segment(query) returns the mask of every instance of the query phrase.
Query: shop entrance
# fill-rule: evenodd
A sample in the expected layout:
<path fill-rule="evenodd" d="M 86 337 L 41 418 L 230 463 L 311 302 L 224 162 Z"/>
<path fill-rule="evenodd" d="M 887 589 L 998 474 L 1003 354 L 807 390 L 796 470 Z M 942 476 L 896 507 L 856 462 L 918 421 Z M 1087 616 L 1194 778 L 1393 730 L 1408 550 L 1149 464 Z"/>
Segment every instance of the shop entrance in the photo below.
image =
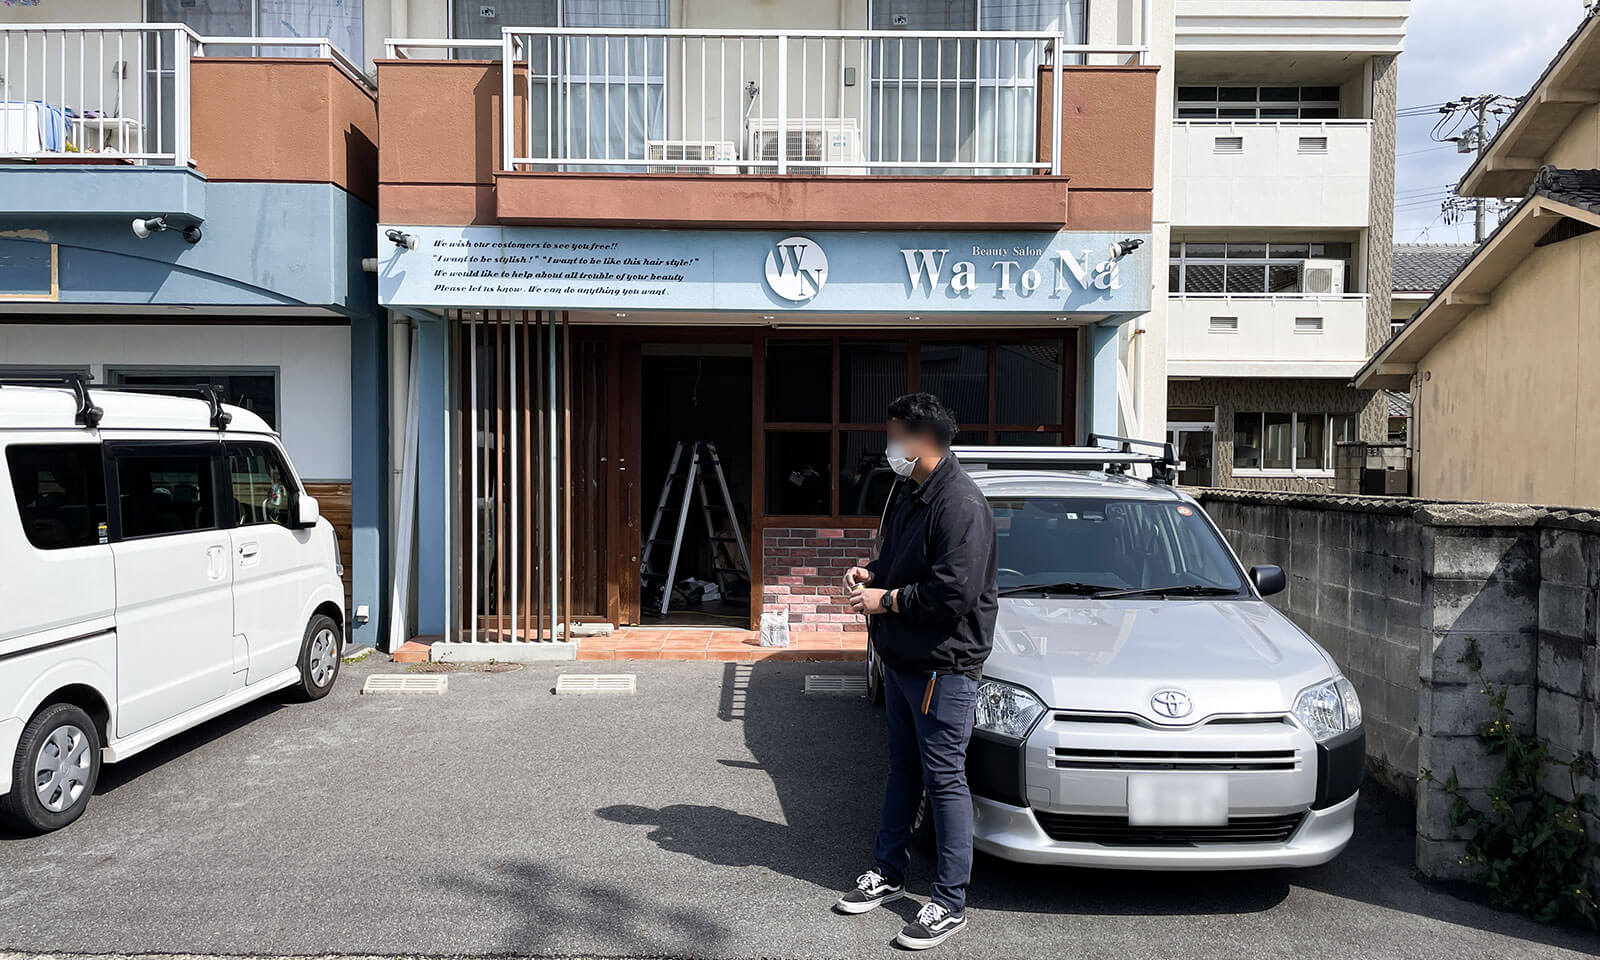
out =
<path fill-rule="evenodd" d="M 640 537 L 647 540 L 653 522 L 657 528 L 653 541 L 642 544 L 641 569 L 647 573 L 638 579 L 640 623 L 744 628 L 749 624 L 753 573 L 748 564 L 759 562 L 752 538 L 752 345 L 748 343 L 645 343 L 640 344 Z M 691 460 L 694 464 L 695 486 L 689 486 Z M 664 615 L 662 590 L 670 590 Z M 668 481 L 677 450 L 677 470 Z M 673 582 L 665 581 L 670 567 Z"/>

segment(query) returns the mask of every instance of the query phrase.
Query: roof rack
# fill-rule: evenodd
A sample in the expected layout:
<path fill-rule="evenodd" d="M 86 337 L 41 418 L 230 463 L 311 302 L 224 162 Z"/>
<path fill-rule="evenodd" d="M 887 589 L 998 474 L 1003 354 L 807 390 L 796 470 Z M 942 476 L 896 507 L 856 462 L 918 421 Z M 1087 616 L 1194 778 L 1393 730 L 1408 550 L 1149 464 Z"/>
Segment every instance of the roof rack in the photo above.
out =
<path fill-rule="evenodd" d="M 1112 475 L 1128 475 L 1133 466 L 1146 465 L 1152 469 L 1151 482 L 1176 485 L 1179 471 L 1184 467 L 1171 443 L 1090 433 L 1084 446 L 956 446 L 951 449 L 969 469 L 1101 470 Z M 1156 453 L 1136 448 L 1155 448 Z"/>
<path fill-rule="evenodd" d="M 78 407 L 75 416 L 75 423 L 92 428 L 98 426 L 104 415 L 103 409 L 93 403 L 90 395 L 91 377 L 80 373 L 0 378 L 0 385 L 44 387 L 55 386 L 66 386 L 72 389 L 77 399 Z M 210 409 L 210 423 L 216 430 L 225 430 L 232 421 L 232 415 L 223 408 L 222 388 L 215 384 L 173 385 L 100 385 L 94 385 L 94 390 L 161 395 L 169 395 L 190 393 L 207 402 Z"/>
<path fill-rule="evenodd" d="M 65 386 L 73 390 L 77 403 L 77 409 L 75 413 L 75 422 L 90 429 L 98 426 L 104 415 L 103 409 L 93 403 L 89 393 L 90 376 L 79 373 L 68 374 L 46 375 L 31 377 L 16 377 L 0 378 L 0 385 L 45 387 L 54 386 Z"/>
<path fill-rule="evenodd" d="M 223 395 L 222 388 L 215 384 L 171 385 L 146 385 L 119 384 L 115 385 L 99 385 L 95 389 L 119 392 L 158 395 L 171 395 L 191 393 L 208 403 L 210 410 L 210 423 L 216 430 L 225 430 L 232 421 L 232 415 L 223 408 Z"/>

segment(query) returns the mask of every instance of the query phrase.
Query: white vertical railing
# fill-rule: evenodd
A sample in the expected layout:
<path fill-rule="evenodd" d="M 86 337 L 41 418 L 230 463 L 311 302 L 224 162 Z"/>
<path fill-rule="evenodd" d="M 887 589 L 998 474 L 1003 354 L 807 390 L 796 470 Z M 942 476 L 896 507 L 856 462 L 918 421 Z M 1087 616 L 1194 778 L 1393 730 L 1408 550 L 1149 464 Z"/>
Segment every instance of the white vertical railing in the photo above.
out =
<path fill-rule="evenodd" d="M 1059 149 L 1044 156 L 1038 147 L 1041 120 L 1061 130 L 1064 68 L 1100 53 L 1142 63 L 1143 46 L 1070 44 L 1058 33 L 1015 31 L 759 31 L 507 28 L 501 37 L 503 169 L 745 173 L 889 173 L 1006 174 L 1060 172 Z M 513 100 L 520 85 L 527 100 L 519 132 Z M 412 40 L 407 44 L 424 48 L 447 41 Z"/>
<path fill-rule="evenodd" d="M 65 159 L 184 166 L 192 159 L 192 59 L 206 54 L 208 47 L 230 56 L 315 56 L 331 62 L 358 83 L 370 84 L 359 68 L 325 38 L 203 37 L 181 23 L 82 23 L 78 24 L 0 24 L 0 157 L 11 159 L 57 160 Z"/>

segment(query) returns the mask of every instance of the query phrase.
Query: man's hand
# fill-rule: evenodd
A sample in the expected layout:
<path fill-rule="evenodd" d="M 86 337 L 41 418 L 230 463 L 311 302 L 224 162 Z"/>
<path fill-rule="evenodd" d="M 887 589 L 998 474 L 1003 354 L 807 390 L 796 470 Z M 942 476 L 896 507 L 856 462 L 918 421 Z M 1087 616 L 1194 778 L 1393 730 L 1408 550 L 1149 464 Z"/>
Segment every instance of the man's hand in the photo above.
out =
<path fill-rule="evenodd" d="M 859 589 L 852 593 L 850 600 L 851 606 L 857 613 L 866 614 L 879 614 L 886 613 L 885 598 L 889 591 L 870 587 Z"/>
<path fill-rule="evenodd" d="M 845 578 L 847 583 L 853 585 L 866 586 L 871 584 L 874 579 L 873 573 L 864 567 L 860 566 L 854 566 L 847 573 Z"/>

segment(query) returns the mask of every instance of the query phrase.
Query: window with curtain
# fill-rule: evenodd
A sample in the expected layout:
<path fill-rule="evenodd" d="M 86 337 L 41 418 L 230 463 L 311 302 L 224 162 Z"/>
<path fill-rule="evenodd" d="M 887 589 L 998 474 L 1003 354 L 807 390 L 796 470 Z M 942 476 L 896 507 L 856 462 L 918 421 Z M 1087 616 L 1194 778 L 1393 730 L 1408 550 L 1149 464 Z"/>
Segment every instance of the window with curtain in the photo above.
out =
<path fill-rule="evenodd" d="M 623 171 L 631 167 L 603 164 L 606 159 L 645 159 L 648 141 L 665 139 L 667 128 L 665 105 L 668 46 L 664 37 L 575 37 L 533 39 L 529 48 L 531 131 L 529 156 L 595 161 L 566 169 Z M 512 0 L 495 4 L 495 17 L 483 17 L 480 5 L 458 2 L 452 8 L 452 37 L 459 39 L 500 39 L 503 27 L 539 27 L 663 29 L 669 26 L 667 0 Z M 458 52 L 461 57 L 497 59 L 499 51 L 489 49 Z"/>
<path fill-rule="evenodd" d="M 151 22 L 182 22 L 203 36 L 326 38 L 357 64 L 364 62 L 364 31 L 363 4 L 358 0 L 147 0 L 146 17 Z M 315 50 L 302 47 L 261 47 L 259 53 L 265 56 L 315 56 Z M 241 47 L 236 49 L 207 48 L 212 55 L 248 55 L 259 51 Z"/>
<path fill-rule="evenodd" d="M 1045 62 L 1041 43 L 998 38 L 991 40 L 881 40 L 873 43 L 868 137 L 872 159 L 906 163 L 911 169 L 935 169 L 947 163 L 996 163 L 998 168 L 984 172 L 1024 172 L 1025 168 L 1007 171 L 1002 164 L 1033 160 L 1038 70 Z M 890 0 L 872 3 L 871 29 L 916 32 L 959 30 L 1060 32 L 1070 43 L 1085 43 L 1085 0 Z"/>

